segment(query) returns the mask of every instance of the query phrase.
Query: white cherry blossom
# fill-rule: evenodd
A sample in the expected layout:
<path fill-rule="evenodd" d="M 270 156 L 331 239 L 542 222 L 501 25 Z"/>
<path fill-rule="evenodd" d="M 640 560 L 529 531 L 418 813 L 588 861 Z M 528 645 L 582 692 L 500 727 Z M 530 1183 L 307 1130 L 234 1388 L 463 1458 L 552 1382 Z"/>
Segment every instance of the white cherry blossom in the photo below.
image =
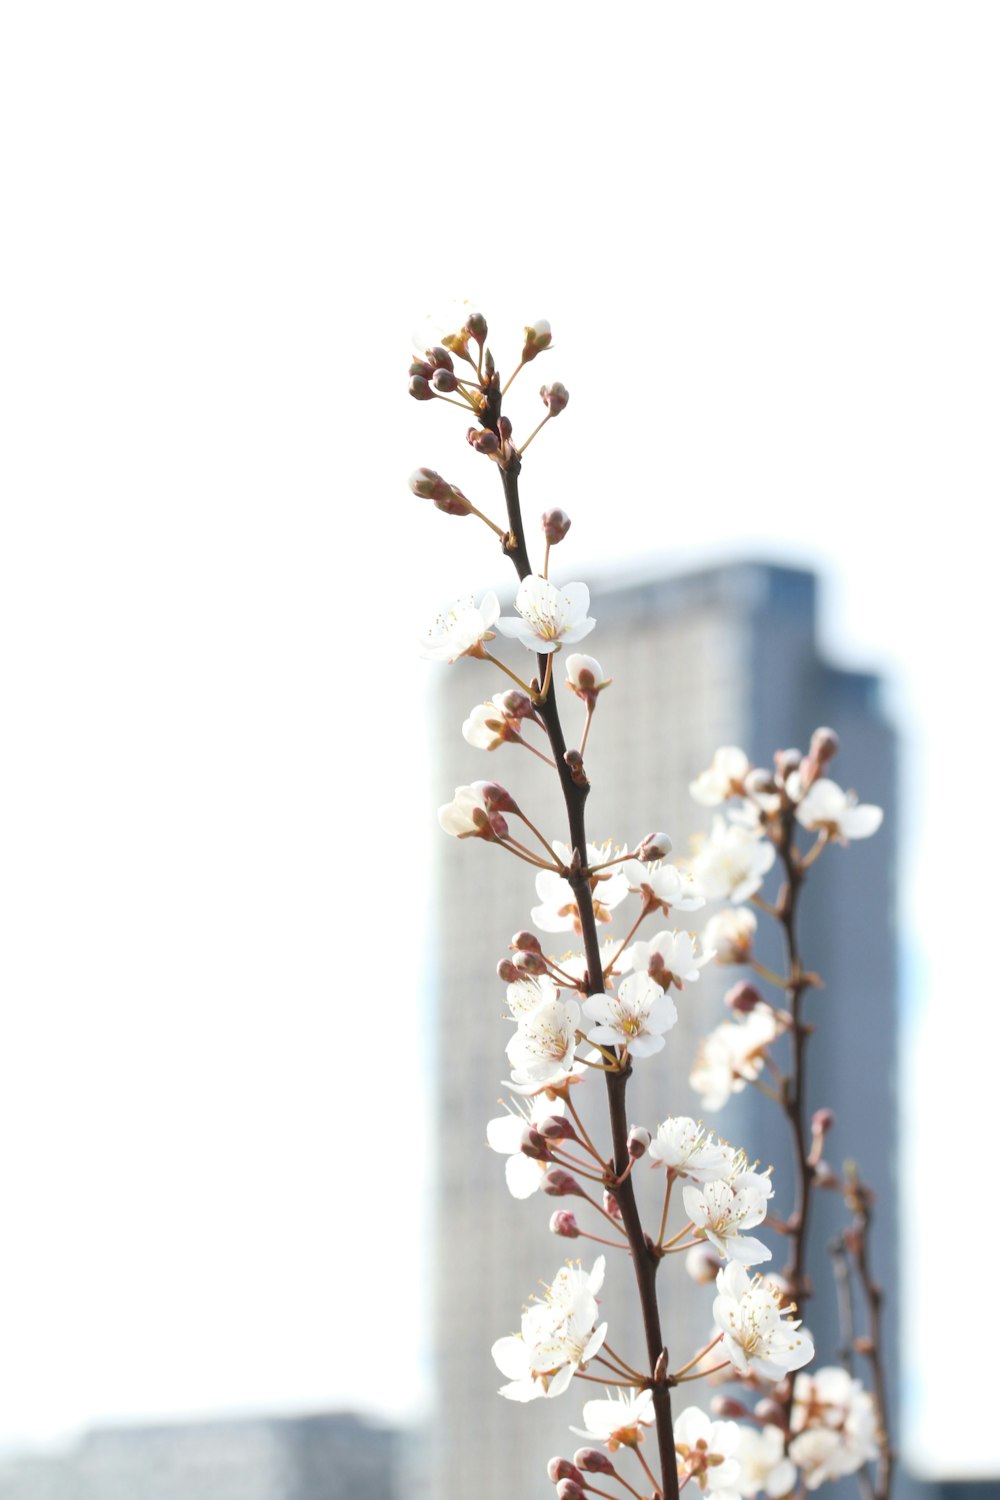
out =
<path fill-rule="evenodd" d="M 735 1153 L 729 1145 L 716 1138 L 699 1123 L 688 1117 L 670 1117 L 659 1125 L 655 1136 L 651 1141 L 648 1154 L 653 1161 L 671 1170 L 678 1176 L 688 1178 L 693 1182 L 708 1183 L 725 1177 L 730 1173 Z"/>
<path fill-rule="evenodd" d="M 816 781 L 805 795 L 796 809 L 796 819 L 808 831 L 823 831 L 830 839 L 843 843 L 871 836 L 879 829 L 883 819 L 882 809 L 874 805 L 864 804 L 858 805 L 854 792 L 845 792 L 832 780 L 823 778 Z"/>
<path fill-rule="evenodd" d="M 617 993 L 592 994 L 583 1004 L 583 1013 L 593 1024 L 587 1032 L 587 1039 L 599 1045 L 627 1047 L 631 1056 L 639 1058 L 653 1055 L 665 1045 L 664 1034 L 677 1022 L 677 1011 L 671 996 L 646 974 L 632 974 L 621 981 Z"/>
<path fill-rule="evenodd" d="M 536 877 L 536 891 L 540 904 L 532 909 L 532 922 L 542 932 L 582 931 L 576 897 L 568 881 L 554 871 L 540 871 Z M 629 882 L 618 866 L 605 871 L 591 879 L 591 897 L 596 921 L 600 924 L 611 923 L 611 912 L 627 898 Z M 611 856 L 609 844 L 599 846 L 588 843 L 586 853 L 588 867 L 601 864 Z M 552 840 L 552 848 L 558 859 L 567 867 L 572 861 L 572 849 L 558 840 Z"/>
<path fill-rule="evenodd" d="M 605 938 L 600 947 L 600 956 L 602 964 L 602 970 L 608 978 L 615 977 L 627 971 L 624 962 L 624 954 L 618 956 L 621 945 L 619 941 L 613 938 Z M 566 975 L 582 983 L 588 968 L 586 954 L 577 952 L 565 954 L 553 960 Z"/>
<path fill-rule="evenodd" d="M 624 1389 L 614 1395 L 608 1390 L 606 1400 L 595 1400 L 585 1403 L 583 1410 L 584 1428 L 571 1427 L 569 1431 L 590 1440 L 592 1444 L 604 1444 L 611 1453 L 623 1446 L 635 1447 L 646 1437 L 641 1428 L 655 1423 L 652 1390 Z"/>
<path fill-rule="evenodd" d="M 509 1011 L 514 1018 L 519 1021 L 530 1014 L 544 1003 L 559 1000 L 560 991 L 554 980 L 548 975 L 526 975 L 508 984 L 506 991 L 506 998 Z"/>
<path fill-rule="evenodd" d="M 683 1188 L 684 1207 L 692 1223 L 725 1258 L 745 1264 L 756 1264 L 772 1259 L 771 1251 L 759 1240 L 743 1232 L 761 1223 L 766 1216 L 768 1199 L 773 1195 L 770 1180 L 766 1175 L 747 1171 L 725 1180 L 715 1180 L 700 1186 L 688 1185 Z"/>
<path fill-rule="evenodd" d="M 503 709 L 495 698 L 488 702 L 474 706 L 462 727 L 463 737 L 472 747 L 492 751 L 505 742 L 521 742 L 521 735 L 516 723 Z"/>
<path fill-rule="evenodd" d="M 581 1006 L 575 1001 L 548 1000 L 520 1019 L 517 1030 L 507 1044 L 506 1053 L 511 1066 L 514 1083 L 550 1084 L 573 1065 Z"/>
<path fill-rule="evenodd" d="M 600 1256 L 589 1274 L 578 1267 L 563 1267 L 546 1291 L 544 1301 L 532 1304 L 522 1315 L 520 1335 L 500 1339 L 493 1345 L 492 1355 L 501 1373 L 508 1377 L 508 1384 L 500 1388 L 500 1395 L 522 1403 L 541 1397 L 552 1398 L 566 1389 L 576 1371 L 598 1352 L 606 1336 L 607 1323 L 595 1327 L 598 1312 L 597 1293 L 603 1282 L 605 1259 Z"/>
<path fill-rule="evenodd" d="M 507 1157 L 505 1168 L 507 1186 L 513 1197 L 522 1200 L 533 1195 L 541 1185 L 549 1163 L 522 1154 L 521 1148 L 527 1141 L 532 1128 L 553 1117 L 564 1117 L 566 1104 L 560 1099 L 550 1101 L 540 1094 L 528 1110 L 516 1100 L 512 1101 L 514 1107 L 508 1113 L 487 1122 L 487 1142 L 492 1150 Z"/>
<path fill-rule="evenodd" d="M 731 797 L 742 793 L 744 780 L 750 769 L 750 763 L 744 752 L 737 747 L 726 746 L 718 749 L 709 768 L 701 773 L 690 785 L 689 790 L 693 800 L 706 807 L 717 806 Z"/>
<path fill-rule="evenodd" d="M 726 899 L 736 903 L 746 900 L 759 889 L 775 858 L 775 848 L 769 841 L 740 826 L 730 823 L 718 816 L 714 819 L 711 835 L 703 841 L 692 862 L 693 878 L 708 899 Z"/>
<path fill-rule="evenodd" d="M 717 1276 L 717 1295 L 713 1304 L 713 1316 L 716 1326 L 722 1334 L 722 1349 L 740 1374 L 754 1373 L 772 1380 L 781 1379 L 787 1372 L 798 1369 L 812 1359 L 814 1351 L 811 1337 L 790 1315 L 791 1309 L 781 1309 L 778 1290 L 768 1286 L 758 1277 L 751 1279 L 743 1265 L 731 1260 Z"/>
<path fill-rule="evenodd" d="M 697 953 L 695 937 L 684 930 L 663 930 L 648 940 L 636 942 L 622 954 L 622 966 L 624 971 L 646 972 L 665 989 L 672 983 L 679 989 L 686 982 L 696 982 L 700 976 L 700 970 L 714 955 L 709 944 L 705 943 L 709 951 Z"/>
<path fill-rule="evenodd" d="M 674 1423 L 674 1443 L 677 1456 L 678 1477 L 682 1485 L 689 1480 L 714 1500 L 740 1500 L 738 1487 L 740 1468 L 736 1455 L 740 1441 L 740 1430 L 732 1421 L 712 1421 L 701 1409 L 690 1407 L 679 1414 Z"/>
<path fill-rule="evenodd" d="M 768 1425 L 759 1430 L 749 1427 L 740 1427 L 740 1442 L 736 1454 L 741 1466 L 741 1473 L 738 1487 L 743 1500 L 752 1500 L 762 1491 L 768 1500 L 780 1500 L 794 1489 L 796 1478 L 795 1465 L 786 1457 L 784 1434 L 778 1426 Z"/>
<path fill-rule="evenodd" d="M 661 907 L 665 912 L 673 908 L 683 911 L 700 909 L 705 903 L 705 896 L 690 872 L 665 862 L 645 864 L 635 860 L 624 862 L 624 873 L 629 889 L 638 892 L 652 908 Z"/>
<path fill-rule="evenodd" d="M 706 949 L 712 950 L 718 963 L 726 965 L 744 963 L 748 961 L 752 955 L 754 937 L 757 929 L 757 917 L 753 910 L 746 908 L 727 908 L 714 914 L 705 925 L 703 940 Z"/>
<path fill-rule="evenodd" d="M 491 811 L 487 803 L 485 791 L 492 783 L 481 781 L 469 785 L 456 788 L 453 800 L 438 809 L 439 824 L 445 832 L 457 838 L 481 837 L 488 841 L 505 836 L 508 830 L 502 815 Z"/>
<path fill-rule="evenodd" d="M 573 644 L 584 638 L 596 626 L 596 620 L 587 616 L 590 599 L 589 588 L 583 583 L 569 583 L 561 590 L 544 578 L 532 574 L 522 580 L 514 604 L 520 618 L 504 617 L 497 620 L 497 630 L 506 637 L 517 640 L 533 652 L 543 654 L 561 649 L 563 644 Z"/>
<path fill-rule="evenodd" d="M 488 592 L 477 607 L 471 595 L 457 599 L 445 608 L 426 633 L 421 653 L 426 658 L 451 664 L 463 655 L 477 654 L 483 643 L 494 638 L 495 633 L 492 628 L 498 621 L 500 607 L 496 593 Z"/>
<path fill-rule="evenodd" d="M 720 1109 L 732 1094 L 740 1092 L 762 1072 L 767 1047 L 779 1036 L 780 1028 L 777 1016 L 770 1006 L 760 1003 L 740 1021 L 726 1021 L 712 1031 L 701 1043 L 690 1078 L 691 1087 L 701 1095 L 704 1108 Z"/>
<path fill-rule="evenodd" d="M 848 1475 L 878 1457 L 877 1418 L 873 1399 L 858 1380 L 840 1367 L 824 1367 L 814 1372 L 798 1374 L 794 1383 L 791 1428 L 796 1435 L 788 1450 L 802 1469 L 806 1487 L 812 1489 L 827 1481 Z"/>

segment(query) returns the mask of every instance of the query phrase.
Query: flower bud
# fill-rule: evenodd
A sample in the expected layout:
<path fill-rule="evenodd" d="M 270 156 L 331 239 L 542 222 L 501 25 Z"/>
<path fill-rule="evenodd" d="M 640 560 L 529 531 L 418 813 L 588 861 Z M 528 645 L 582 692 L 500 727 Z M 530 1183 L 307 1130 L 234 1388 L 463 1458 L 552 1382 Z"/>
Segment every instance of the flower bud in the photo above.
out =
<path fill-rule="evenodd" d="M 574 1177 L 562 1168 L 552 1167 L 546 1173 L 541 1185 L 543 1192 L 550 1196 L 583 1196 L 582 1190 Z"/>
<path fill-rule="evenodd" d="M 585 786 L 589 785 L 584 768 L 583 758 L 577 749 L 569 749 L 565 751 L 563 759 L 570 772 L 572 782 L 578 786 Z"/>
<path fill-rule="evenodd" d="M 500 813 L 491 813 L 488 820 L 490 829 L 495 839 L 505 839 L 509 837 L 509 826 L 505 818 Z"/>
<path fill-rule="evenodd" d="M 586 1500 L 585 1490 L 582 1485 L 569 1478 L 560 1479 L 556 1486 L 556 1493 L 559 1500 Z"/>
<path fill-rule="evenodd" d="M 539 320 L 532 325 L 524 327 L 524 344 L 522 349 L 521 358 L 522 363 L 527 363 L 551 345 L 551 331 L 550 324 L 545 320 Z"/>
<path fill-rule="evenodd" d="M 739 1014 L 750 1014 L 763 1000 L 763 996 L 757 987 L 748 981 L 742 981 L 731 987 L 724 997 L 724 1004 L 732 1011 Z"/>
<path fill-rule="evenodd" d="M 603 1206 L 606 1213 L 613 1219 L 619 1222 L 622 1218 L 621 1209 L 617 1199 L 610 1191 L 605 1190 L 603 1194 Z"/>
<path fill-rule="evenodd" d="M 635 851 L 634 858 L 643 863 L 661 860 L 669 856 L 672 849 L 672 841 L 666 833 L 658 832 L 646 835 Z"/>
<path fill-rule="evenodd" d="M 569 395 L 567 388 L 560 382 L 556 382 L 551 386 L 542 386 L 540 392 L 541 398 L 548 409 L 551 417 L 555 417 L 563 411 L 568 403 Z"/>
<path fill-rule="evenodd" d="M 689 1250 L 685 1258 L 685 1268 L 690 1276 L 697 1284 L 704 1285 L 715 1282 L 718 1273 L 722 1268 L 722 1260 L 705 1244 L 700 1244 Z"/>
<path fill-rule="evenodd" d="M 501 415 L 497 422 L 499 436 L 501 440 L 506 441 L 510 439 L 512 435 L 512 425 L 510 420 L 506 415 Z"/>
<path fill-rule="evenodd" d="M 551 1116 L 540 1122 L 537 1128 L 541 1135 L 547 1140 L 577 1140 L 576 1133 L 571 1122 L 563 1116 Z"/>
<path fill-rule="evenodd" d="M 481 794 L 488 812 L 507 812 L 519 815 L 519 809 L 516 803 L 509 793 L 500 784 L 491 782 L 480 782 L 474 784 Z"/>
<path fill-rule="evenodd" d="M 710 1401 L 711 1414 L 718 1419 L 739 1419 L 748 1416 L 748 1410 L 744 1403 L 732 1397 L 723 1395 L 716 1395 Z"/>
<path fill-rule="evenodd" d="M 483 357 L 484 361 L 483 366 L 485 376 L 487 381 L 491 381 L 495 374 L 495 363 L 493 357 L 489 348 L 486 348 Z"/>
<path fill-rule="evenodd" d="M 627 1148 L 629 1156 L 634 1160 L 641 1159 L 646 1153 L 650 1144 L 651 1137 L 649 1131 L 643 1127 L 632 1126 L 627 1137 Z"/>
<path fill-rule="evenodd" d="M 427 357 L 435 370 L 442 369 L 447 372 L 454 372 L 454 363 L 448 350 L 441 346 L 436 346 L 427 351 Z"/>
<path fill-rule="evenodd" d="M 543 957 L 531 952 L 517 951 L 512 962 L 520 975 L 526 974 L 534 976 L 545 975 L 548 971 L 548 967 Z"/>
<path fill-rule="evenodd" d="M 531 700 L 527 694 L 518 689 L 511 689 L 494 696 L 494 702 L 508 718 L 517 720 L 536 717 L 534 706 Z"/>
<path fill-rule="evenodd" d="M 420 376 L 427 380 L 429 380 L 433 373 L 433 366 L 425 361 L 419 360 L 414 360 L 409 367 L 408 374 L 411 376 Z"/>
<path fill-rule="evenodd" d="M 528 1129 L 526 1137 L 522 1142 L 520 1149 L 522 1154 L 534 1160 L 546 1161 L 551 1160 L 551 1153 L 547 1141 L 534 1127 Z"/>
<path fill-rule="evenodd" d="M 815 729 L 811 739 L 809 755 L 820 767 L 825 766 L 837 753 L 839 749 L 839 740 L 836 732 L 826 726 Z"/>
<path fill-rule="evenodd" d="M 574 1455 L 574 1463 L 583 1471 L 600 1473 L 612 1475 L 616 1473 L 614 1466 L 607 1454 L 601 1449 L 584 1447 L 578 1450 Z"/>
<path fill-rule="evenodd" d="M 458 381 L 452 370 L 441 368 L 436 368 L 433 374 L 431 383 L 436 391 L 448 393 L 453 392 L 458 389 Z"/>
<path fill-rule="evenodd" d="M 820 1108 L 815 1111 L 812 1118 L 812 1131 L 814 1135 L 824 1135 L 833 1129 L 835 1122 L 834 1112 L 828 1108 Z"/>
<path fill-rule="evenodd" d="M 584 703 L 592 711 L 599 694 L 611 684 L 611 678 L 604 678 L 601 666 L 595 658 L 579 653 L 572 653 L 566 660 L 567 685 Z"/>
<path fill-rule="evenodd" d="M 477 452 L 488 455 L 496 454 L 500 448 L 500 442 L 496 434 L 492 430 L 470 427 L 467 432 L 467 441 Z"/>
<path fill-rule="evenodd" d="M 572 524 L 570 519 L 563 510 L 557 508 L 544 513 L 541 522 L 543 533 L 546 541 L 550 546 L 559 544 L 565 537 Z"/>
<path fill-rule="evenodd" d="M 566 1458 L 558 1457 L 549 1460 L 547 1467 L 548 1476 L 551 1482 L 556 1483 L 562 1479 L 571 1479 L 578 1483 L 583 1483 L 583 1477 L 576 1465 Z"/>
<path fill-rule="evenodd" d="M 425 401 L 434 398 L 434 393 L 425 377 L 418 375 L 413 375 L 409 382 L 409 393 L 414 399 Z"/>
<path fill-rule="evenodd" d="M 542 951 L 540 943 L 536 936 L 531 932 L 522 930 L 514 934 L 510 943 L 510 950 L 541 955 Z"/>
<path fill-rule="evenodd" d="M 580 1233 L 575 1216 L 569 1211 L 561 1210 L 553 1213 L 550 1219 L 549 1226 L 551 1232 L 557 1236 L 571 1238 L 579 1237 Z"/>
<path fill-rule="evenodd" d="M 486 318 L 480 313 L 473 313 L 468 316 L 463 330 L 478 343 L 482 345 L 487 335 L 488 330 Z"/>
<path fill-rule="evenodd" d="M 437 472 L 427 468 L 419 468 L 411 474 L 409 482 L 412 492 L 420 497 L 432 499 L 436 507 L 449 514 L 462 516 L 470 514 L 471 509 L 470 504 L 462 492 L 443 479 Z"/>
<path fill-rule="evenodd" d="M 774 759 L 776 774 L 779 782 L 784 782 L 790 774 L 800 766 L 802 759 L 802 753 L 798 749 L 790 748 L 775 752 Z"/>
<path fill-rule="evenodd" d="M 523 978 L 510 959 L 505 957 L 499 961 L 497 968 L 497 974 L 500 979 L 506 983 L 513 983 Z"/>

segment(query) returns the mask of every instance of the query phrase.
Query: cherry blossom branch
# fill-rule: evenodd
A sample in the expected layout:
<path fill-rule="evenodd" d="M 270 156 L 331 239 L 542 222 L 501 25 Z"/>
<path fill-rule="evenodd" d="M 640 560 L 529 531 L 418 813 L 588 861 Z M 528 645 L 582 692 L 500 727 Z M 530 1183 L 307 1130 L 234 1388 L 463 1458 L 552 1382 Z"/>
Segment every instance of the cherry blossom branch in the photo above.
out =
<path fill-rule="evenodd" d="M 648 1355 L 662 1481 L 659 1487 L 666 1500 L 677 1500 L 679 1489 L 674 1444 L 670 1392 L 655 1281 L 659 1258 L 652 1250 L 642 1226 L 631 1179 L 626 1177 L 615 1192 L 631 1250 Z M 585 806 L 590 787 L 584 772 L 567 762 L 567 749 L 555 695 L 550 694 L 536 709 L 546 728 L 566 807 L 574 865 L 566 875 L 577 904 L 591 989 L 604 986 L 602 962 L 589 880 L 583 871 L 587 848 Z M 520 458 L 514 455 L 500 471 L 508 515 L 509 533 L 502 545 L 522 580 L 531 574 L 531 563 L 525 541 L 518 485 Z M 629 1163 L 626 1092 L 632 1064 L 629 1060 L 620 1072 L 605 1074 L 613 1149 L 612 1169 L 616 1177 L 622 1177 Z M 481 425 L 499 435 L 500 403 L 499 381 L 494 377 L 487 391 Z M 543 680 L 547 663 L 539 658 L 539 681 Z"/>
<path fill-rule="evenodd" d="M 851 1256 L 863 1292 L 868 1314 L 868 1334 L 856 1342 L 855 1347 L 867 1357 L 870 1366 L 877 1419 L 876 1441 L 879 1451 L 875 1483 L 875 1500 L 888 1500 L 891 1486 L 894 1458 L 888 1427 L 888 1404 L 881 1316 L 883 1290 L 871 1274 L 869 1259 L 869 1243 L 874 1195 L 860 1180 L 855 1163 L 850 1163 L 845 1170 L 845 1200 L 853 1215 L 853 1223 L 844 1235 L 844 1244 Z"/>

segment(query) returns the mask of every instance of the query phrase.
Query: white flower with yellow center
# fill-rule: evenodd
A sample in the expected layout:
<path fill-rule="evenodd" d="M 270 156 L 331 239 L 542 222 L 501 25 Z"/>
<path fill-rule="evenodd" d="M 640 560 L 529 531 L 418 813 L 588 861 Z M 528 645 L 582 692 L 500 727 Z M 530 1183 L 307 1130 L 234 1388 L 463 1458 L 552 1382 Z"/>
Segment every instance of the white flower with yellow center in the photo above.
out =
<path fill-rule="evenodd" d="M 506 1053 L 511 1066 L 513 1081 L 517 1084 L 550 1084 L 573 1065 L 576 1045 L 576 1034 L 580 1017 L 580 1005 L 575 1001 L 547 1000 L 519 1020 L 517 1031 L 507 1044 Z"/>
<path fill-rule="evenodd" d="M 694 858 L 692 865 L 693 877 L 708 899 L 726 899 L 738 904 L 753 895 L 761 886 L 764 876 L 774 864 L 775 850 L 773 844 L 745 828 L 725 822 L 723 818 L 715 817 L 710 837 L 703 841 Z"/>
<path fill-rule="evenodd" d="M 735 1423 L 728 1421 L 713 1421 L 698 1408 L 690 1407 L 678 1415 L 674 1423 L 674 1444 L 677 1456 L 678 1477 L 682 1487 L 690 1480 L 714 1500 L 739 1500 L 738 1482 L 741 1468 L 735 1456 L 741 1436 Z"/>
<path fill-rule="evenodd" d="M 747 1427 L 740 1427 L 740 1442 L 736 1454 L 741 1466 L 741 1473 L 738 1487 L 743 1500 L 753 1500 L 762 1490 L 768 1500 L 779 1500 L 793 1490 L 796 1480 L 795 1465 L 785 1456 L 785 1437 L 781 1429 L 770 1424 L 759 1430 Z"/>
<path fill-rule="evenodd" d="M 658 907 L 667 912 L 672 908 L 682 911 L 700 909 L 705 903 L 705 896 L 690 872 L 665 862 L 645 864 L 638 861 L 629 861 L 624 864 L 624 873 L 629 889 L 639 893 L 650 907 L 654 909 Z"/>
<path fill-rule="evenodd" d="M 717 1276 L 717 1295 L 713 1304 L 713 1316 L 716 1326 L 722 1334 L 722 1349 L 740 1375 L 754 1373 L 770 1380 L 780 1380 L 787 1372 L 801 1368 L 813 1358 L 814 1349 L 811 1337 L 790 1315 L 792 1308 L 782 1310 L 778 1290 L 768 1286 L 757 1276 L 752 1281 L 743 1265 L 731 1260 Z"/>
<path fill-rule="evenodd" d="M 713 915 L 705 925 L 703 940 L 706 948 L 714 951 L 717 962 L 724 965 L 746 963 L 752 955 L 753 943 L 757 928 L 756 914 L 748 908 L 728 908 Z"/>
<path fill-rule="evenodd" d="M 518 1100 L 513 1100 L 507 1114 L 489 1121 L 487 1125 L 487 1142 L 492 1150 L 507 1157 L 505 1172 L 508 1189 L 515 1199 L 523 1200 L 533 1195 L 539 1188 L 550 1163 L 522 1154 L 522 1147 L 528 1140 L 531 1130 L 550 1118 L 565 1116 L 565 1105 L 561 1099 L 551 1101 L 539 1094 L 529 1109 Z"/>
<path fill-rule="evenodd" d="M 720 1109 L 733 1093 L 739 1093 L 759 1076 L 764 1066 L 768 1048 L 780 1033 L 781 1027 L 773 1009 L 761 1001 L 743 1020 L 723 1022 L 701 1042 L 690 1077 L 691 1087 L 700 1094 L 705 1109 Z"/>
<path fill-rule="evenodd" d="M 623 1446 L 636 1448 L 645 1436 L 641 1428 L 655 1423 L 652 1390 L 625 1389 L 614 1396 L 608 1391 L 606 1400 L 596 1400 L 585 1403 L 583 1410 L 584 1429 L 571 1426 L 570 1431 L 591 1441 L 605 1445 L 611 1453 Z"/>
<path fill-rule="evenodd" d="M 833 780 L 821 779 L 815 782 L 798 805 L 795 816 L 798 822 L 809 831 L 823 832 L 832 840 L 844 843 L 873 835 L 881 825 L 883 818 L 882 809 L 874 805 L 858 805 L 854 792 L 844 792 Z"/>
<path fill-rule="evenodd" d="M 542 1004 L 558 1000 L 560 992 L 554 980 L 548 975 L 526 975 L 507 985 L 506 996 L 508 1008 L 514 1019 L 518 1021 L 528 1016 Z"/>
<path fill-rule="evenodd" d="M 725 1177 L 730 1173 L 735 1155 L 733 1148 L 716 1138 L 699 1123 L 688 1117 L 671 1117 L 658 1126 L 656 1136 L 651 1140 L 648 1153 L 651 1160 L 694 1182 L 709 1183 Z"/>
<path fill-rule="evenodd" d="M 680 930 L 664 930 L 650 939 L 636 942 L 622 954 L 622 966 L 625 971 L 645 972 L 666 990 L 671 984 L 681 989 L 685 983 L 696 982 L 700 976 L 700 970 L 714 955 L 707 940 L 705 952 L 698 952 L 695 938 L 688 932 Z"/>
<path fill-rule="evenodd" d="M 551 1398 L 565 1391 L 576 1371 L 598 1352 L 606 1337 L 607 1323 L 595 1327 L 598 1312 L 597 1293 L 603 1282 L 605 1262 L 600 1256 L 589 1274 L 577 1266 L 563 1267 L 546 1291 L 544 1301 L 532 1305 L 522 1315 L 520 1335 L 498 1339 L 491 1349 L 494 1361 L 510 1383 L 500 1388 L 500 1394 L 511 1400 L 525 1402 L 541 1397 Z"/>
<path fill-rule="evenodd" d="M 561 649 L 562 645 L 575 643 L 589 634 L 597 622 L 586 615 L 590 600 L 589 588 L 583 583 L 570 583 L 560 590 L 548 580 L 537 575 L 527 575 L 519 587 L 514 606 L 521 618 L 505 617 L 497 620 L 497 629 L 506 637 L 517 640 L 533 652 L 545 654 Z"/>
<path fill-rule="evenodd" d="M 702 806 L 718 806 L 729 798 L 742 794 L 744 781 L 750 769 L 750 763 L 744 752 L 737 747 L 721 747 L 715 753 L 711 766 L 700 774 L 689 786 L 690 796 Z"/>
<path fill-rule="evenodd" d="M 587 1039 L 599 1045 L 625 1046 L 633 1057 L 646 1057 L 657 1053 L 665 1044 L 664 1034 L 677 1022 L 677 1010 L 671 997 L 647 974 L 633 974 L 622 980 L 616 995 L 609 993 L 591 995 L 583 1004 L 583 1014 L 594 1023 L 587 1032 Z"/>
<path fill-rule="evenodd" d="M 683 1188 L 684 1208 L 695 1228 L 727 1259 L 745 1264 L 755 1264 L 772 1259 L 771 1251 L 759 1240 L 743 1232 L 763 1222 L 772 1190 L 769 1176 L 745 1171 L 727 1180 L 716 1180 L 699 1187 L 692 1184 Z"/>
<path fill-rule="evenodd" d="M 424 658 L 450 664 L 465 654 L 477 655 L 483 643 L 494 638 L 493 625 L 497 623 L 500 608 L 496 593 L 488 592 L 477 608 L 472 595 L 457 599 L 445 608 L 426 633 L 421 653 Z"/>

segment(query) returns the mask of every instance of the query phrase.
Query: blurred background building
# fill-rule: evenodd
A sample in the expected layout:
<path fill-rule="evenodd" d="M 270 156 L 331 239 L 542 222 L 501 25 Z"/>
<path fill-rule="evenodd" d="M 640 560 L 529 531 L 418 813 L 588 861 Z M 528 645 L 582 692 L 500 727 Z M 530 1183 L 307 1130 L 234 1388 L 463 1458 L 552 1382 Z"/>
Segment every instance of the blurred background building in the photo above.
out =
<path fill-rule="evenodd" d="M 41 1456 L 13 1458 L 0 1465 L 0 1500 L 399 1500 L 398 1470 L 401 1459 L 399 1435 L 389 1428 L 344 1412 L 286 1417 L 266 1417 L 96 1429 L 66 1451 Z"/>
<path fill-rule="evenodd" d="M 598 627 L 582 648 L 593 652 L 615 684 L 600 700 L 587 749 L 589 838 L 633 845 L 650 829 L 665 828 L 682 856 L 693 834 L 709 829 L 712 813 L 692 802 L 687 787 L 720 745 L 739 745 L 763 767 L 779 747 L 807 747 L 814 727 L 834 726 L 843 746 L 830 774 L 887 812 L 879 836 L 845 850 L 831 847 L 813 870 L 802 905 L 802 950 L 826 983 L 808 1002 L 819 1031 L 808 1057 L 808 1102 L 838 1111 L 828 1150 L 833 1166 L 853 1157 L 878 1195 L 872 1261 L 887 1288 L 886 1328 L 895 1401 L 899 1391 L 896 1254 L 896 946 L 893 888 L 897 795 L 896 743 L 881 706 L 878 677 L 841 669 L 823 658 L 817 639 L 817 580 L 810 572 L 759 563 L 744 563 L 604 589 L 592 599 Z M 545 1460 L 579 1446 L 568 1426 L 580 1423 L 583 1400 L 600 1388 L 576 1385 L 558 1401 L 517 1405 L 501 1399 L 490 1344 L 518 1328 L 522 1306 L 572 1252 L 589 1264 L 600 1247 L 553 1238 L 547 1227 L 554 1200 L 512 1201 L 505 1187 L 503 1161 L 485 1147 L 485 1122 L 497 1113 L 505 1062 L 504 989 L 491 972 L 513 931 L 529 926 L 534 893 L 531 871 L 484 844 L 444 840 L 439 857 L 436 995 L 438 1050 L 438 1164 L 435 1348 L 439 1420 L 434 1422 L 433 1500 L 455 1500 L 473 1486 L 478 1500 L 542 1500 L 550 1494 Z M 786 1121 L 774 1106 L 750 1088 L 709 1118 L 687 1082 L 698 1039 L 725 1018 L 722 993 L 742 971 L 712 967 L 678 997 L 679 1020 L 663 1052 L 635 1071 L 630 1088 L 630 1118 L 651 1128 L 670 1113 L 699 1116 L 775 1170 L 777 1213 L 790 1209 L 793 1179 Z M 439 793 L 482 776 L 502 781 L 549 837 L 565 837 L 561 809 L 553 806 L 550 770 L 509 746 L 487 757 L 466 745 L 459 730 L 475 699 L 475 673 L 453 671 L 441 689 L 433 752 Z M 818 1294 L 806 1312 L 821 1363 L 833 1363 L 840 1342 L 827 1242 L 846 1219 L 840 1195 L 818 1193 L 808 1266 Z M 711 1327 L 711 1288 L 698 1288 L 675 1261 L 659 1273 L 661 1308 L 677 1365 L 702 1346 Z M 630 1268 L 612 1255 L 602 1300 L 615 1348 L 636 1363 L 642 1349 Z M 557 663 L 556 680 L 569 745 L 578 743 L 582 708 L 563 688 Z M 759 955 L 783 972 L 779 943 L 762 918 Z M 579 1089 L 597 1121 L 604 1090 Z M 573 947 L 570 933 L 549 940 L 551 953 Z M 679 923 L 700 927 L 717 902 Z M 712 1392 L 694 1385 L 686 1397 L 703 1405 Z M 775 1270 L 783 1263 L 784 1245 L 772 1234 Z"/>

